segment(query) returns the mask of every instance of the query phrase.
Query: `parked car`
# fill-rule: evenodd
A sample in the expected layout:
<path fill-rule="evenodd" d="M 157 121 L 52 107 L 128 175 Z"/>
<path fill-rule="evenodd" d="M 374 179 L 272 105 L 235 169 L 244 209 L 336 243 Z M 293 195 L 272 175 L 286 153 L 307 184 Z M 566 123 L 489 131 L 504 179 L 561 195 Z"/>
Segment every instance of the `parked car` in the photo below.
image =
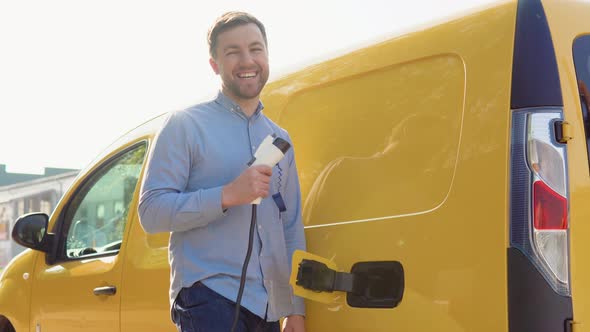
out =
<path fill-rule="evenodd" d="M 390 39 L 311 66 L 270 83 L 264 90 L 265 113 L 290 133 L 296 152 L 303 199 L 303 216 L 309 252 L 327 259 L 344 272 L 357 263 L 395 261 L 403 266 L 403 295 L 396 304 L 376 306 L 369 293 L 361 304 L 351 305 L 344 292 L 318 293 L 307 301 L 306 327 L 308 331 L 590 331 L 590 273 L 588 258 L 590 238 L 589 100 L 590 70 L 590 2 L 522 0 L 499 3 L 435 26 Z M 22 216 L 15 224 L 13 238 L 30 248 L 11 261 L 0 277 L 0 331 L 174 331 L 169 312 L 168 234 L 147 235 L 139 224 L 137 213 L 138 182 L 153 139 L 165 116 L 161 116 L 139 127 L 119 139 L 78 176 L 51 216 L 36 214 Z"/>

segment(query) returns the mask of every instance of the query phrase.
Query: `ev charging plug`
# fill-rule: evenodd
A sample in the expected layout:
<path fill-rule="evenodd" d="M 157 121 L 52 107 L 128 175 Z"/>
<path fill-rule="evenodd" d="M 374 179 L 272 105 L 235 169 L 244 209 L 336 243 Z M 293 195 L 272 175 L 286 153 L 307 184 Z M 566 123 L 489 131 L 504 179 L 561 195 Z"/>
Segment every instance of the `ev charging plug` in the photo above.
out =
<path fill-rule="evenodd" d="M 255 153 L 253 159 L 249 162 L 250 166 L 262 165 L 266 165 L 272 168 L 284 157 L 286 153 L 292 146 L 285 140 L 279 137 L 275 137 L 272 135 L 268 135 L 262 142 Z M 262 199 L 260 196 L 259 198 L 255 199 L 251 204 L 259 205 Z"/>

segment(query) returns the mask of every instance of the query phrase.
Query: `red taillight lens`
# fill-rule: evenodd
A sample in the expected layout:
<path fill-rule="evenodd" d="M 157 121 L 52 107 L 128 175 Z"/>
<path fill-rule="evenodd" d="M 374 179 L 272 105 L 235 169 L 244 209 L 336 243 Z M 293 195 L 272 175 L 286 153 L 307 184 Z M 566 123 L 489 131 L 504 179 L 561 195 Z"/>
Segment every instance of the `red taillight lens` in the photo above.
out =
<path fill-rule="evenodd" d="M 536 181 L 534 184 L 533 194 L 534 206 L 533 218 L 534 216 L 534 227 L 538 230 L 564 230 L 568 228 L 567 219 L 567 202 L 566 198 L 557 193 L 548 186 L 542 181 Z"/>

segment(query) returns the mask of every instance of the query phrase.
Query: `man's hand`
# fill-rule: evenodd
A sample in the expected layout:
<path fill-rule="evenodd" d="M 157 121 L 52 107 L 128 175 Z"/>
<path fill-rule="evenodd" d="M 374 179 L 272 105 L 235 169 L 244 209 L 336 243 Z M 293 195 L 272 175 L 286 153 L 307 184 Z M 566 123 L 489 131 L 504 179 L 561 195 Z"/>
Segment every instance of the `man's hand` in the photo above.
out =
<path fill-rule="evenodd" d="M 223 187 L 222 196 L 222 208 L 225 209 L 234 206 L 249 204 L 257 198 L 260 197 L 267 197 L 269 194 L 269 186 L 272 174 L 272 168 L 265 165 L 257 165 L 246 169 L 240 176 L 230 183 Z"/>
<path fill-rule="evenodd" d="M 305 320 L 304 316 L 298 315 L 292 315 L 287 317 L 283 320 L 282 332 L 305 332 Z"/>

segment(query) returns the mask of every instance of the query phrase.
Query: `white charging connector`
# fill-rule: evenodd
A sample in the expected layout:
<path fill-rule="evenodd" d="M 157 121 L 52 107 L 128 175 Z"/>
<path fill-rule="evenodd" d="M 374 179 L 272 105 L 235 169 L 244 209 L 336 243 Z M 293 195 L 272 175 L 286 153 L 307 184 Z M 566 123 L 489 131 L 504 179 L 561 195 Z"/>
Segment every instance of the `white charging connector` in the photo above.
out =
<path fill-rule="evenodd" d="M 279 137 L 275 137 L 272 135 L 268 135 L 262 142 L 255 153 L 253 161 L 251 162 L 251 166 L 262 165 L 266 165 L 272 168 L 284 157 L 286 153 L 291 147 L 289 143 L 285 140 Z M 260 196 L 259 198 L 255 199 L 251 204 L 259 205 L 262 199 Z"/>

